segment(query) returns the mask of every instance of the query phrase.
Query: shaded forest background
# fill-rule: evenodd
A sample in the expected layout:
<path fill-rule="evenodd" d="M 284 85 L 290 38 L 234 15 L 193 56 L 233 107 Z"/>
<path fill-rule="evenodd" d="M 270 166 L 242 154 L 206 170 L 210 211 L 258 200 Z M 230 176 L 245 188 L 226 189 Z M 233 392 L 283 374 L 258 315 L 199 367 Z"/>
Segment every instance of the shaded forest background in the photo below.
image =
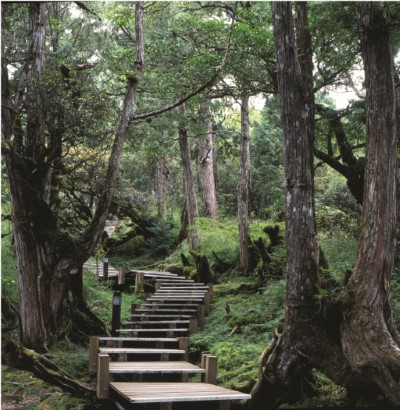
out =
<path fill-rule="evenodd" d="M 3 336 L 10 340 L 20 340 L 26 332 L 20 328 L 21 303 L 15 265 L 18 255 L 13 233 L 20 226 L 12 222 L 10 196 L 15 168 L 31 183 L 32 208 L 26 212 L 38 243 L 57 245 L 47 265 L 55 272 L 65 263 L 63 278 L 77 264 L 82 264 L 88 255 L 100 259 L 108 255 L 114 267 L 164 269 L 216 283 L 216 302 L 207 326 L 190 340 L 192 359 L 205 349 L 220 358 L 219 383 L 249 392 L 257 381 L 259 356 L 282 325 L 285 306 L 286 267 L 284 185 L 284 157 L 271 6 L 263 2 L 145 2 L 143 31 L 145 50 L 143 67 L 134 51 L 138 41 L 133 2 L 51 2 L 47 4 L 44 38 L 45 52 L 39 77 L 29 82 L 34 51 L 30 37 L 35 28 L 40 34 L 40 25 L 31 21 L 41 16 L 41 11 L 28 3 L 2 3 L 2 114 L 4 127 L 11 115 L 12 128 L 2 130 L 2 231 L 2 272 Z M 323 255 L 319 299 L 329 305 L 342 290 L 353 270 L 361 229 L 366 141 L 366 110 L 359 18 L 360 3 L 309 3 L 308 8 L 314 67 L 315 125 L 314 158 L 316 227 Z M 40 336 L 24 339 L 85 385 L 92 383 L 87 372 L 86 335 L 77 333 L 73 314 L 63 312 L 61 326 L 48 329 L 52 336 L 39 344 Z M 3 365 L 3 396 L 10 402 L 21 401 L 20 408 L 83 408 L 97 404 L 53 389 L 52 395 L 42 395 L 49 387 L 31 381 L 29 373 Z M 315 370 L 288 400 L 299 405 L 322 404 L 348 405 L 346 390 Z M 115 174 L 115 187 L 106 216 L 98 216 L 109 187 L 109 162 L 128 87 L 136 87 L 136 97 Z M 83 273 L 84 299 L 91 311 L 110 325 L 112 285 L 99 283 L 89 272 Z M 394 56 L 399 52 L 399 4 L 387 2 L 386 9 Z M 393 313 L 398 327 L 400 322 L 399 246 L 391 284 Z M 30 145 L 31 121 L 42 124 L 38 145 Z M 374 404 L 382 398 L 364 393 L 357 395 L 356 404 Z M 60 305 L 73 312 L 74 291 L 68 288 Z M 396 97 L 400 101 L 399 57 L 393 63 Z M 129 292 L 124 297 L 124 315 L 139 297 Z M 105 219 L 117 227 L 110 236 L 104 231 Z M 172 109 L 174 103 L 194 95 Z"/>

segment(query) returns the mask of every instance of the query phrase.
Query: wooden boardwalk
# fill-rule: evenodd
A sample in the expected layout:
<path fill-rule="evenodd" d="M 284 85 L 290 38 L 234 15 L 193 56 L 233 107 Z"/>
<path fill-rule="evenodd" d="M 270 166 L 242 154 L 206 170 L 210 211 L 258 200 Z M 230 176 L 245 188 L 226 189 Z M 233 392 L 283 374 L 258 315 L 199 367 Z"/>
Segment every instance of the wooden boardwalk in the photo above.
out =
<path fill-rule="evenodd" d="M 250 399 L 250 395 L 217 386 L 217 357 L 206 354 L 202 355 L 200 367 L 188 362 L 188 341 L 187 336 L 195 332 L 197 328 L 203 326 L 205 317 L 210 310 L 212 298 L 212 285 L 199 284 L 168 272 L 136 271 L 136 290 L 143 289 L 144 281 L 151 281 L 156 291 L 141 305 L 133 305 L 131 319 L 117 330 L 118 337 L 90 337 L 89 350 L 89 369 L 97 375 L 97 395 L 99 399 L 115 398 L 128 409 L 136 405 L 156 407 L 160 410 L 172 410 L 174 403 L 187 402 L 217 402 L 219 410 L 229 410 L 232 400 Z M 190 377 L 197 374 L 202 382 L 191 382 Z"/>

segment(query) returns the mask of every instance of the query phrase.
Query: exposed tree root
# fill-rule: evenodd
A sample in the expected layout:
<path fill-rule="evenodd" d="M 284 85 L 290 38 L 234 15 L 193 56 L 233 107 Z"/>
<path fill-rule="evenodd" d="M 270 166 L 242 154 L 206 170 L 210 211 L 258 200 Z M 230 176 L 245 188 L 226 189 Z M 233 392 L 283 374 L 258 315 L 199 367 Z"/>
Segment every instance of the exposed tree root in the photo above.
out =
<path fill-rule="evenodd" d="M 95 391 L 82 384 L 71 376 L 62 371 L 57 365 L 45 357 L 32 350 L 26 348 L 19 343 L 8 339 L 2 339 L 2 364 L 22 370 L 32 372 L 35 376 L 48 383 L 62 388 L 64 390 L 78 397 L 86 397 L 89 399 L 94 399 L 95 395 Z"/>

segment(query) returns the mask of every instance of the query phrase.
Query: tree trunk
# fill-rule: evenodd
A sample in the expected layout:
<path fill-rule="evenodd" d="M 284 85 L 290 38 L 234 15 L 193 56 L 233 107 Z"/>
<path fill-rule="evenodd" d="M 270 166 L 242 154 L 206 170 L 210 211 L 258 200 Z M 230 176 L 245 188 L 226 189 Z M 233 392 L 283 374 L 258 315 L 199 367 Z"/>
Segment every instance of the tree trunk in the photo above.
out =
<path fill-rule="evenodd" d="M 363 30 L 362 45 L 365 75 L 367 114 L 367 156 L 366 160 L 362 232 L 355 266 L 342 298 L 345 303 L 342 327 L 342 342 L 343 350 L 353 370 L 369 383 L 373 384 L 379 393 L 393 405 L 400 406 L 400 336 L 395 326 L 390 307 L 390 282 L 393 268 L 396 245 L 397 202 L 396 125 L 395 97 L 391 48 L 385 12 L 381 4 L 368 3 L 363 9 L 360 23 Z"/>
<path fill-rule="evenodd" d="M 307 14 L 306 3 L 296 3 L 296 39 L 294 28 L 291 2 L 272 2 L 272 9 L 277 65 L 282 127 L 284 135 L 285 154 L 285 209 L 287 260 L 287 278 L 285 318 L 282 332 L 276 332 L 272 343 L 263 354 L 260 363 L 259 379 L 252 392 L 252 406 L 257 409 L 275 408 L 290 397 L 299 387 L 302 380 L 313 367 L 319 368 L 335 380 L 339 379 L 345 381 L 348 375 L 348 368 L 338 346 L 329 339 L 321 325 L 321 307 L 317 297 L 320 287 L 318 266 L 319 248 L 315 230 L 314 190 L 312 161 L 313 143 L 312 76 L 310 61 L 302 61 L 299 55 L 303 58 L 311 58 L 311 51 L 306 34 Z"/>
<path fill-rule="evenodd" d="M 182 163 L 183 167 L 184 185 L 186 197 L 186 203 L 187 215 L 189 226 L 188 234 L 190 250 L 194 251 L 200 248 L 199 240 L 195 227 L 194 229 L 195 222 L 195 218 L 199 217 L 198 213 L 197 198 L 193 176 L 191 161 L 190 147 L 186 129 L 183 124 L 183 117 L 185 114 L 185 107 L 183 105 L 178 108 L 182 115 L 181 123 L 179 126 L 179 140 Z"/>
<path fill-rule="evenodd" d="M 143 2 L 136 2 L 136 60 L 134 66 L 137 76 L 128 78 L 127 91 L 107 170 L 106 183 L 95 214 L 91 224 L 78 242 L 74 241 L 65 233 L 58 230 L 56 216 L 51 207 L 52 199 L 49 173 L 61 156 L 46 159 L 45 132 L 40 94 L 37 90 L 44 62 L 46 3 L 32 3 L 29 9 L 32 25 L 29 56 L 20 84 L 18 97 L 15 101 L 23 102 L 21 97 L 26 84 L 27 95 L 26 104 L 28 130 L 26 134 L 26 146 L 22 146 L 22 138 L 16 144 L 9 147 L 6 160 L 10 187 L 11 207 L 17 258 L 17 277 L 20 296 L 21 330 L 21 341 L 25 346 L 40 351 L 46 350 L 48 344 L 60 331 L 64 331 L 69 318 L 68 303 L 68 278 L 71 269 L 87 260 L 93 252 L 103 231 L 110 206 L 118 173 L 118 165 L 128 128 L 136 93 L 138 83 L 143 73 Z M 7 106 L 12 107 L 8 86 L 2 93 L 3 100 Z M 12 136 L 15 122 L 19 119 L 14 116 L 13 122 L 6 121 L 9 128 L 4 135 Z"/>
<path fill-rule="evenodd" d="M 249 267 L 249 252 L 250 238 L 249 215 L 249 193 L 250 171 L 250 140 L 249 107 L 249 96 L 243 93 L 241 105 L 241 147 L 240 168 L 237 192 L 238 216 L 239 238 L 240 266 L 241 270 L 246 273 Z"/>
<path fill-rule="evenodd" d="M 204 207 L 204 216 L 211 218 L 216 219 L 218 215 L 214 171 L 214 159 L 213 136 L 213 128 L 212 124 L 211 111 L 209 103 L 206 103 L 201 105 L 201 111 L 205 114 L 204 122 L 206 134 L 199 139 L 198 146 L 198 153 L 200 169 L 200 181 L 201 191 Z"/>
<path fill-rule="evenodd" d="M 164 168 L 163 164 L 163 160 L 161 157 L 158 161 L 157 166 L 157 205 L 158 217 L 159 219 L 163 219 L 164 215 L 164 196 L 163 175 Z"/>

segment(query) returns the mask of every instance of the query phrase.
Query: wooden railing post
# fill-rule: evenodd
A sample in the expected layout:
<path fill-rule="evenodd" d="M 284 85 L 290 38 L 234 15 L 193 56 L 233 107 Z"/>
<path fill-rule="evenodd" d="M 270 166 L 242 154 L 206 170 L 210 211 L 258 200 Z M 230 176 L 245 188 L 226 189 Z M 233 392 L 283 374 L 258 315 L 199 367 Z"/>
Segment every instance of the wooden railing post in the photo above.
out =
<path fill-rule="evenodd" d="M 96 393 L 98 399 L 107 399 L 109 396 L 109 359 L 109 354 L 98 354 L 98 363 L 97 382 Z"/>
<path fill-rule="evenodd" d="M 178 348 L 185 351 L 183 359 L 186 361 L 188 360 L 188 341 L 187 337 L 178 337 Z"/>
<path fill-rule="evenodd" d="M 189 334 L 194 334 L 196 332 L 197 328 L 197 319 L 193 318 L 189 319 Z"/>
<path fill-rule="evenodd" d="M 209 314 L 211 307 L 211 296 L 210 292 L 206 292 L 204 295 L 204 299 L 205 313 L 207 315 Z"/>
<path fill-rule="evenodd" d="M 97 336 L 90 336 L 89 339 L 89 371 L 93 373 L 97 372 L 97 358 L 99 346 L 99 337 Z"/>
<path fill-rule="evenodd" d="M 201 330 L 204 326 L 205 308 L 204 304 L 199 304 L 197 308 L 197 314 L 198 325 Z"/>
<path fill-rule="evenodd" d="M 121 267 L 119 267 L 118 272 L 118 285 L 124 285 L 125 283 L 125 278 L 126 272 L 125 268 Z"/>
<path fill-rule="evenodd" d="M 206 355 L 205 360 L 205 368 L 206 372 L 205 377 L 205 382 L 208 383 L 216 385 L 217 383 L 217 362 L 218 360 L 216 356 Z"/>
<path fill-rule="evenodd" d="M 136 272 L 135 277 L 135 293 L 138 293 L 143 290 L 144 286 L 144 273 L 142 272 Z"/>

